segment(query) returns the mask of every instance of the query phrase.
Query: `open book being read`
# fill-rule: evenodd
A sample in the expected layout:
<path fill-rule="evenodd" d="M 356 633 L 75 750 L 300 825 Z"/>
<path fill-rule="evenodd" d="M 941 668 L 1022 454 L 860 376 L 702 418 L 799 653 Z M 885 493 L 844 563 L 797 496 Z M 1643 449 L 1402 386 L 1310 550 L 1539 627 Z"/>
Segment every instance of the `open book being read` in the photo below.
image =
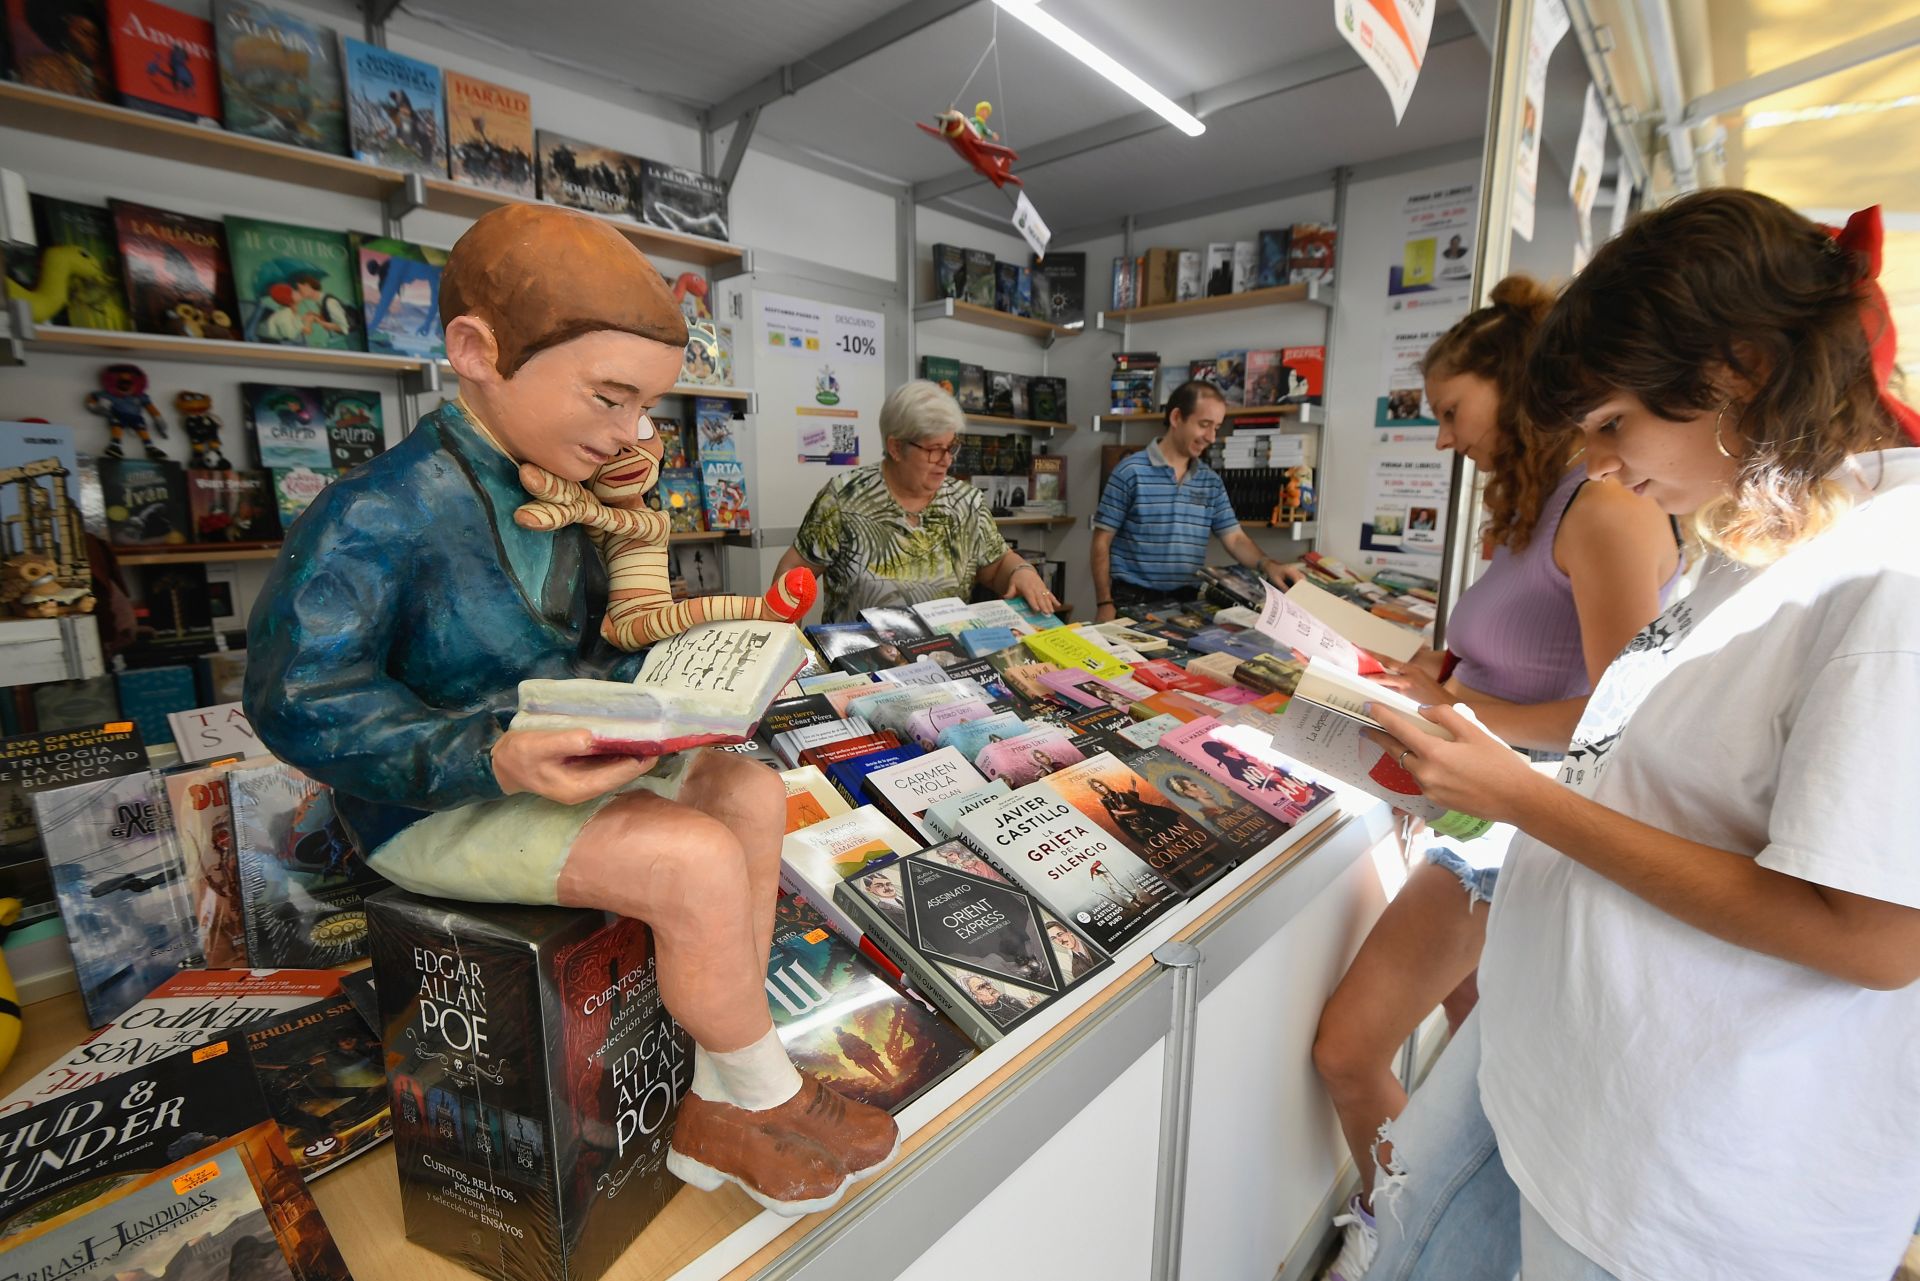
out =
<path fill-rule="evenodd" d="M 655 644 L 645 656 L 638 676 L 630 683 L 592 679 L 537 679 L 520 682 L 518 710 L 509 728 L 516 730 L 590 730 L 595 754 L 655 756 L 705 745 L 744 743 L 770 703 L 805 662 L 799 631 L 792 624 L 755 621 L 705 623 Z"/>

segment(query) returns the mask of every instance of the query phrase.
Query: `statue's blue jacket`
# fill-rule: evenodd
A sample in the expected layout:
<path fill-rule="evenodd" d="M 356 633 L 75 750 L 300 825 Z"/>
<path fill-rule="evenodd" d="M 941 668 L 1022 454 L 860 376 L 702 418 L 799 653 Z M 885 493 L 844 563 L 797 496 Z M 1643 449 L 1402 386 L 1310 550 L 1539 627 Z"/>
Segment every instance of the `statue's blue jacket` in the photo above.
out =
<path fill-rule="evenodd" d="M 338 812 L 366 854 L 431 812 L 500 797 L 489 754 L 515 709 L 521 679 L 587 676 L 631 680 L 639 659 L 610 648 L 598 635 L 607 593 L 605 572 L 583 529 L 538 534 L 513 524 L 513 509 L 528 501 L 514 462 L 489 445 L 458 406 L 449 402 L 426 416 L 402 443 L 332 483 L 286 533 L 282 552 L 250 616 L 245 709 L 262 742 L 273 754 L 334 789 Z"/>

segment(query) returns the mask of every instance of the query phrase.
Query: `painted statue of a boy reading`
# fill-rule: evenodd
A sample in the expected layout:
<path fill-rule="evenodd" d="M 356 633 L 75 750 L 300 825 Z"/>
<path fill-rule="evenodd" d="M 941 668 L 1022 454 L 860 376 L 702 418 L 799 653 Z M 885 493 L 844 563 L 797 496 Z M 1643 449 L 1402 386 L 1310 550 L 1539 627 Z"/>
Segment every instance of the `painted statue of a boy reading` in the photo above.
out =
<path fill-rule="evenodd" d="M 668 1168 L 697 1187 L 734 1181 L 765 1206 L 791 1215 L 823 1208 L 896 1151 L 898 1131 L 885 1112 L 842 1098 L 794 1069 L 774 1033 L 764 992 L 786 806 L 778 776 L 740 755 L 703 750 L 654 761 L 588 756 L 588 731 L 505 731 L 523 678 L 632 678 L 639 662 L 602 639 L 608 577 L 581 525 L 530 530 L 513 517 L 531 498 L 521 484 L 522 463 L 578 485 L 651 431 L 645 411 L 676 382 L 686 335 L 679 307 L 646 258 L 605 222 L 552 207 L 510 206 L 485 215 L 458 241 L 446 265 L 440 296 L 448 358 L 460 376 L 461 398 L 429 413 L 403 443 L 329 486 L 292 530 L 251 621 L 246 712 L 273 752 L 335 789 L 337 810 L 376 870 L 409 890 L 456 899 L 594 907 L 641 920 L 653 929 L 663 1001 L 697 1043 L 692 1085 L 677 1122 Z"/>

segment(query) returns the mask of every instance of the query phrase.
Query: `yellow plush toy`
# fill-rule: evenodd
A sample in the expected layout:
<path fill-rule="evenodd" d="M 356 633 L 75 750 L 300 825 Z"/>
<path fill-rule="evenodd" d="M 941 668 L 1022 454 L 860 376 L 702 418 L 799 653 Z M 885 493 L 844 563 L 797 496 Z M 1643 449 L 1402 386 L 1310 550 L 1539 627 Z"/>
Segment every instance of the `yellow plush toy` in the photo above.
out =
<path fill-rule="evenodd" d="M 0 1070 L 4 1070 L 16 1051 L 22 1032 L 21 1012 L 16 989 L 3 955 L 0 955 Z M 0 943 L 18 918 L 23 906 L 18 899 L 0 899 Z"/>

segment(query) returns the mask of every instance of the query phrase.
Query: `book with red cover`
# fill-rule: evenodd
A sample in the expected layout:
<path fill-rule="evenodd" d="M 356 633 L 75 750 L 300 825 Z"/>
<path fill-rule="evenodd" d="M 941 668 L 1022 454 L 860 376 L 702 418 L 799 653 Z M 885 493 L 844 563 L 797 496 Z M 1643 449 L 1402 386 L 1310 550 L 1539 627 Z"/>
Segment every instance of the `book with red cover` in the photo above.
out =
<path fill-rule="evenodd" d="M 219 222 L 115 199 L 110 199 L 134 324 L 140 332 L 233 340 L 241 337 L 237 325 L 238 310 L 224 228 Z"/>
<path fill-rule="evenodd" d="M 162 116 L 204 124 L 219 125 L 221 116 L 213 23 L 151 0 L 107 0 L 106 10 L 118 97 L 128 107 Z"/>
<path fill-rule="evenodd" d="M 1218 683 L 1191 672 L 1168 660 L 1158 659 L 1133 665 L 1135 680 L 1158 691 L 1181 691 L 1206 694 L 1211 694 L 1222 688 Z"/>
<path fill-rule="evenodd" d="M 1281 352 L 1280 374 L 1284 384 L 1281 403 L 1321 405 L 1325 402 L 1323 393 L 1326 350 L 1323 345 L 1284 348 Z"/>
<path fill-rule="evenodd" d="M 901 746 L 899 738 L 890 731 L 880 731 L 875 733 L 808 749 L 800 755 L 800 765 L 813 765 L 825 772 L 835 762 Z"/>

